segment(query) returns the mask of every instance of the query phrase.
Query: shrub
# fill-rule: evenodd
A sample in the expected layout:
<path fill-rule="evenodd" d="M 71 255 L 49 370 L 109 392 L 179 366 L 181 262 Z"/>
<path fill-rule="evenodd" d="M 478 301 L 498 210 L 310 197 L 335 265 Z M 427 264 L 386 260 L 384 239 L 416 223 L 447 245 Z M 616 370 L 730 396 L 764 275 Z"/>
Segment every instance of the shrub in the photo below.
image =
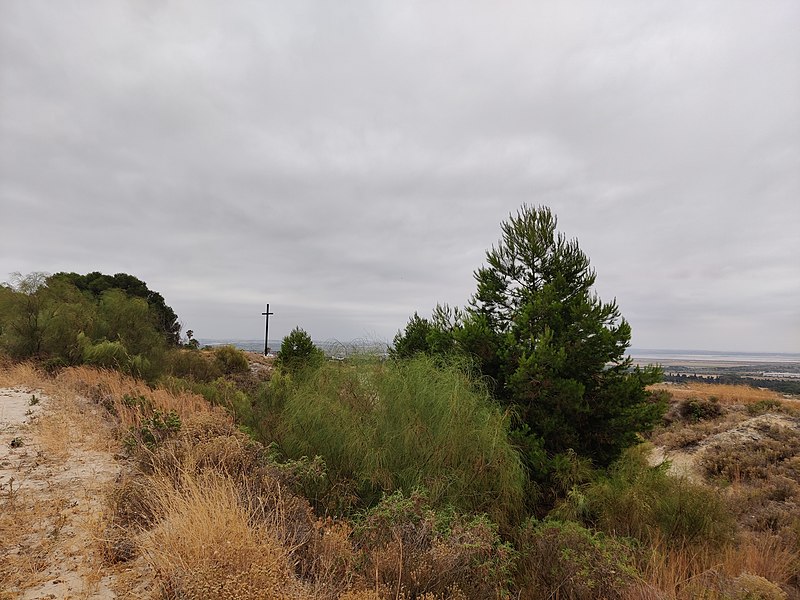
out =
<path fill-rule="evenodd" d="M 124 439 L 124 444 L 131 452 L 141 445 L 151 450 L 168 438 L 176 434 L 181 429 L 181 421 L 176 412 L 172 411 L 165 413 L 155 409 L 152 415 L 142 420 L 141 424 L 137 427 L 130 427 L 128 436 Z"/>
<path fill-rule="evenodd" d="M 95 344 L 88 343 L 83 351 L 83 358 L 85 363 L 94 366 L 113 369 L 121 371 L 125 371 L 129 363 L 130 358 L 127 350 L 121 342 L 101 341 Z"/>
<path fill-rule="evenodd" d="M 200 382 L 209 382 L 223 375 L 219 364 L 215 361 L 210 359 L 208 353 L 195 350 L 173 350 L 168 354 L 166 359 L 167 371 L 171 376 L 179 378 L 186 378 Z"/>
<path fill-rule="evenodd" d="M 518 549 L 520 554 L 517 581 L 523 598 L 558 598 L 568 600 L 585 600 L 604 598 L 609 600 L 627 598 L 626 593 L 637 580 L 633 549 L 622 541 L 587 529 L 574 522 L 547 521 L 539 522 L 531 521 L 524 526 L 518 536 Z"/>
<path fill-rule="evenodd" d="M 308 333 L 299 327 L 295 327 L 282 341 L 281 347 L 278 353 L 278 359 L 284 368 L 291 371 L 295 371 L 310 365 L 319 364 L 324 357 L 324 353 L 314 345 L 312 340 Z"/>
<path fill-rule="evenodd" d="M 466 594 L 475 599 L 492 599 L 501 597 L 508 591 L 513 555 L 510 547 L 501 543 L 496 526 L 484 517 L 470 517 L 450 511 L 434 512 L 424 494 L 414 493 L 407 497 L 399 492 L 385 498 L 376 506 L 367 512 L 355 529 L 356 548 L 364 554 L 364 571 L 366 575 L 375 577 L 376 583 L 391 590 L 393 598 L 401 593 L 413 598 L 429 594 L 435 597 L 449 597 Z"/>
<path fill-rule="evenodd" d="M 355 491 L 364 505 L 371 505 L 385 492 L 402 491 L 407 494 L 419 487 L 428 488 L 432 505 L 452 504 L 462 510 L 489 513 L 495 520 L 506 522 L 520 512 L 525 484 L 525 474 L 518 455 L 507 436 L 508 418 L 493 405 L 485 389 L 477 385 L 457 366 L 438 366 L 430 357 L 418 356 L 407 361 L 364 361 L 351 364 L 327 364 L 305 380 L 287 397 L 283 415 L 281 443 L 290 458 L 321 455 L 325 461 L 333 488 L 342 492 Z"/>
<path fill-rule="evenodd" d="M 653 468 L 646 463 L 649 446 L 643 445 L 627 451 L 612 467 L 607 476 L 602 476 L 582 490 L 575 489 L 553 513 L 557 517 L 575 518 L 610 534 L 632 537 L 647 543 L 660 540 L 672 547 L 691 545 L 722 546 L 731 540 L 735 527 L 734 519 L 724 502 L 713 490 L 667 473 L 668 462 Z"/>
<path fill-rule="evenodd" d="M 679 402 L 678 407 L 679 414 L 686 420 L 693 422 L 697 422 L 702 420 L 713 419 L 721 416 L 722 410 L 717 399 L 713 397 L 707 400 L 694 398 L 692 397 Z"/>
<path fill-rule="evenodd" d="M 709 477 L 721 477 L 730 481 L 741 479 L 748 480 L 769 478 L 771 473 L 781 470 L 783 463 L 788 467 L 792 458 L 800 455 L 800 436 L 795 428 L 765 423 L 758 423 L 753 433 L 739 439 L 732 438 L 716 442 L 707 447 L 700 461 L 700 465 Z"/>
<path fill-rule="evenodd" d="M 734 580 L 731 592 L 731 598 L 734 600 L 786 600 L 787 594 L 777 585 L 762 577 L 748 573 L 743 573 Z"/>
<path fill-rule="evenodd" d="M 217 347 L 214 351 L 214 362 L 222 373 L 228 375 L 236 373 L 242 373 L 249 372 L 249 363 L 245 354 L 241 351 L 230 345 Z"/>
<path fill-rule="evenodd" d="M 779 400 L 775 399 L 765 399 L 763 400 L 759 400 L 753 403 L 747 405 L 747 412 L 754 416 L 760 415 L 771 411 L 782 410 L 783 406 Z"/>

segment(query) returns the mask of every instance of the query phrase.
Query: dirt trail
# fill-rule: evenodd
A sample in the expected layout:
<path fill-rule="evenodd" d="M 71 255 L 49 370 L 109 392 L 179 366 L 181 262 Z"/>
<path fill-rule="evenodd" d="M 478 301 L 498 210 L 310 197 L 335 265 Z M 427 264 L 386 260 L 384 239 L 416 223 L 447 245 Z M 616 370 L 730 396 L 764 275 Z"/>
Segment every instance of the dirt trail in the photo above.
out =
<path fill-rule="evenodd" d="M 78 396 L 61 393 L 54 399 L 37 390 L 22 387 L 0 388 L 0 600 L 69 599 L 105 600 L 118 597 L 112 591 L 114 574 L 103 568 L 101 557 L 102 514 L 106 492 L 120 473 L 123 464 L 114 457 L 115 446 L 109 425 L 102 417 L 97 406 Z"/>

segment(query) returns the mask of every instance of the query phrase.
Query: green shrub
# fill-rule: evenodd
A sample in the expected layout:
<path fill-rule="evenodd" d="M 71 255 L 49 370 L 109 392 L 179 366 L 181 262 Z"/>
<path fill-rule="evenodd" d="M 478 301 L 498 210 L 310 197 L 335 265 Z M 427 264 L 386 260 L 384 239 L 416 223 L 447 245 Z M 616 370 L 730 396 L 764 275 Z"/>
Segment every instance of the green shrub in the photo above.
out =
<path fill-rule="evenodd" d="M 679 414 L 685 419 L 692 422 L 697 422 L 702 420 L 713 419 L 721 416 L 722 411 L 717 398 L 703 399 L 689 398 L 680 402 L 678 406 Z"/>
<path fill-rule="evenodd" d="M 200 382 L 209 382 L 221 376 L 222 371 L 218 362 L 211 359 L 208 353 L 195 350 L 174 350 L 169 352 L 166 358 L 166 371 L 171 375 L 178 378 L 185 378 Z"/>
<path fill-rule="evenodd" d="M 768 399 L 766 400 L 760 400 L 751 404 L 747 405 L 747 409 L 748 413 L 754 416 L 760 415 L 772 411 L 781 410 L 782 406 L 781 402 L 775 399 Z"/>
<path fill-rule="evenodd" d="M 363 555 L 363 571 L 370 581 L 392 590 L 392 598 L 398 590 L 406 598 L 454 598 L 491 599 L 506 597 L 510 584 L 514 553 L 508 545 L 501 542 L 496 526 L 486 518 L 462 515 L 451 510 L 435 511 L 424 494 L 416 492 L 408 496 L 398 492 L 383 499 L 377 506 L 366 512 L 355 528 L 354 535 L 356 547 Z"/>
<path fill-rule="evenodd" d="M 583 489 L 574 489 L 567 498 L 553 513 L 555 517 L 576 519 L 610 534 L 632 537 L 648 544 L 658 540 L 674 547 L 693 545 L 723 546 L 732 538 L 735 526 L 733 516 L 720 496 L 712 490 L 683 478 L 673 477 L 667 473 L 667 463 L 657 467 L 650 467 L 647 462 L 648 445 L 644 445 L 629 450 L 612 466 L 607 475 L 601 477 Z"/>
<path fill-rule="evenodd" d="M 126 348 L 121 342 L 101 341 L 95 344 L 88 343 L 83 351 L 83 358 L 85 363 L 99 367 L 125 371 L 130 361 L 130 357 Z"/>
<path fill-rule="evenodd" d="M 588 530 L 576 523 L 547 520 L 543 522 L 529 521 L 518 534 L 517 547 L 520 555 L 518 565 L 517 584 L 523 598 L 558 598 L 566 600 L 621 599 L 627 597 L 626 592 L 637 580 L 637 572 L 634 566 L 635 555 L 632 547 L 621 540 Z"/>
<path fill-rule="evenodd" d="M 236 373 L 240 373 L 249 372 L 249 363 L 245 354 L 241 351 L 230 345 L 217 347 L 214 351 L 214 361 L 216 365 L 222 373 L 228 375 Z"/>
<path fill-rule="evenodd" d="M 314 345 L 312 340 L 308 333 L 299 327 L 295 327 L 282 341 L 281 347 L 277 355 L 280 363 L 283 368 L 290 371 L 296 371 L 307 366 L 318 365 L 324 358 L 324 353 Z"/>
<path fill-rule="evenodd" d="M 402 491 L 407 494 L 418 488 L 428 489 L 433 505 L 452 504 L 462 510 L 489 513 L 496 521 L 505 522 L 517 515 L 521 509 L 526 478 L 518 453 L 509 441 L 507 433 L 508 418 L 491 401 L 486 390 L 473 382 L 458 365 L 438 366 L 430 357 L 418 356 L 407 361 L 365 361 L 343 364 L 326 364 L 301 382 L 286 398 L 282 419 L 281 445 L 290 458 L 321 455 L 327 465 L 333 488 L 354 490 L 363 505 L 375 504 L 384 492 Z"/>
<path fill-rule="evenodd" d="M 131 427 L 126 438 L 124 440 L 124 444 L 129 451 L 134 451 L 138 446 L 143 446 L 151 450 L 179 432 L 181 427 L 181 419 L 175 411 L 171 411 L 164 413 L 156 409 L 150 417 L 143 419 L 139 427 Z"/>

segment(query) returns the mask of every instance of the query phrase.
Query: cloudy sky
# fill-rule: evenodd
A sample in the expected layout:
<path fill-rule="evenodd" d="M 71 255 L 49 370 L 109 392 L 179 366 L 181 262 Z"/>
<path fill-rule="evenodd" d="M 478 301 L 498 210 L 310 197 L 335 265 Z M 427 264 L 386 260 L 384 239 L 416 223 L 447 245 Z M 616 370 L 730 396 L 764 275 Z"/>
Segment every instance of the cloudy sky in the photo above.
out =
<path fill-rule="evenodd" d="M 550 205 L 567 237 L 576 237 L 598 273 L 597 291 L 603 299 L 615 298 L 633 328 L 633 347 L 800 352 L 800 3 L 795 0 L 608 2 L 519 1 L 288 2 L 172 0 L 0 0 L 0 281 L 14 271 L 131 272 L 159 291 L 199 338 L 257 338 L 262 335 L 264 302 L 274 311 L 270 334 L 277 339 L 299 324 L 316 339 L 391 338 L 415 310 L 426 316 L 438 301 L 463 306 L 475 288 L 472 274 L 498 237 L 500 223 L 523 203 Z"/>

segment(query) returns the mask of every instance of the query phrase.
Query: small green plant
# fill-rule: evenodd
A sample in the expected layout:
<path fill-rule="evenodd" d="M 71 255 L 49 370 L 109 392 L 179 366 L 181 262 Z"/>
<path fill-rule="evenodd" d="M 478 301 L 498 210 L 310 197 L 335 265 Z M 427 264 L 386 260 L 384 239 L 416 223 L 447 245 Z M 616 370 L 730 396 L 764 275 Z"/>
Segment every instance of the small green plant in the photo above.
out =
<path fill-rule="evenodd" d="M 31 397 L 30 401 L 29 399 L 29 404 L 30 406 L 34 406 L 38 404 L 40 400 L 36 396 L 34 393 Z"/>
<path fill-rule="evenodd" d="M 231 345 L 227 345 L 216 348 L 214 352 L 214 362 L 222 373 L 228 375 L 236 373 L 244 373 L 249 371 L 249 363 L 245 354 Z"/>
<path fill-rule="evenodd" d="M 766 400 L 760 400 L 751 404 L 747 405 L 747 409 L 748 413 L 754 416 L 760 415 L 772 411 L 779 410 L 782 408 L 782 404 L 776 399 L 768 399 Z"/>
<path fill-rule="evenodd" d="M 707 400 L 694 398 L 692 397 L 680 402 L 678 406 L 679 415 L 690 422 L 698 422 L 702 420 L 714 419 L 722 415 L 722 411 L 717 398 L 712 397 Z"/>
<path fill-rule="evenodd" d="M 152 402 L 147 398 L 143 395 L 138 395 L 124 394 L 122 398 L 122 404 L 129 408 L 139 408 L 145 410 L 150 410 L 152 407 Z"/>
<path fill-rule="evenodd" d="M 143 420 L 139 427 L 131 427 L 127 436 L 124 441 L 124 445 L 130 451 L 134 451 L 140 444 L 151 450 L 155 448 L 166 440 L 179 432 L 181 427 L 181 419 L 175 411 L 171 411 L 167 413 L 163 413 L 156 409 L 149 418 Z"/>
<path fill-rule="evenodd" d="M 626 591 L 636 583 L 638 576 L 635 566 L 633 546 L 623 538 L 607 536 L 600 532 L 594 532 L 574 522 L 547 521 L 541 522 L 531 520 L 523 527 L 518 535 L 518 547 L 520 555 L 517 580 L 522 592 L 522 597 L 575 599 L 594 598 L 621 599 L 626 597 Z"/>

